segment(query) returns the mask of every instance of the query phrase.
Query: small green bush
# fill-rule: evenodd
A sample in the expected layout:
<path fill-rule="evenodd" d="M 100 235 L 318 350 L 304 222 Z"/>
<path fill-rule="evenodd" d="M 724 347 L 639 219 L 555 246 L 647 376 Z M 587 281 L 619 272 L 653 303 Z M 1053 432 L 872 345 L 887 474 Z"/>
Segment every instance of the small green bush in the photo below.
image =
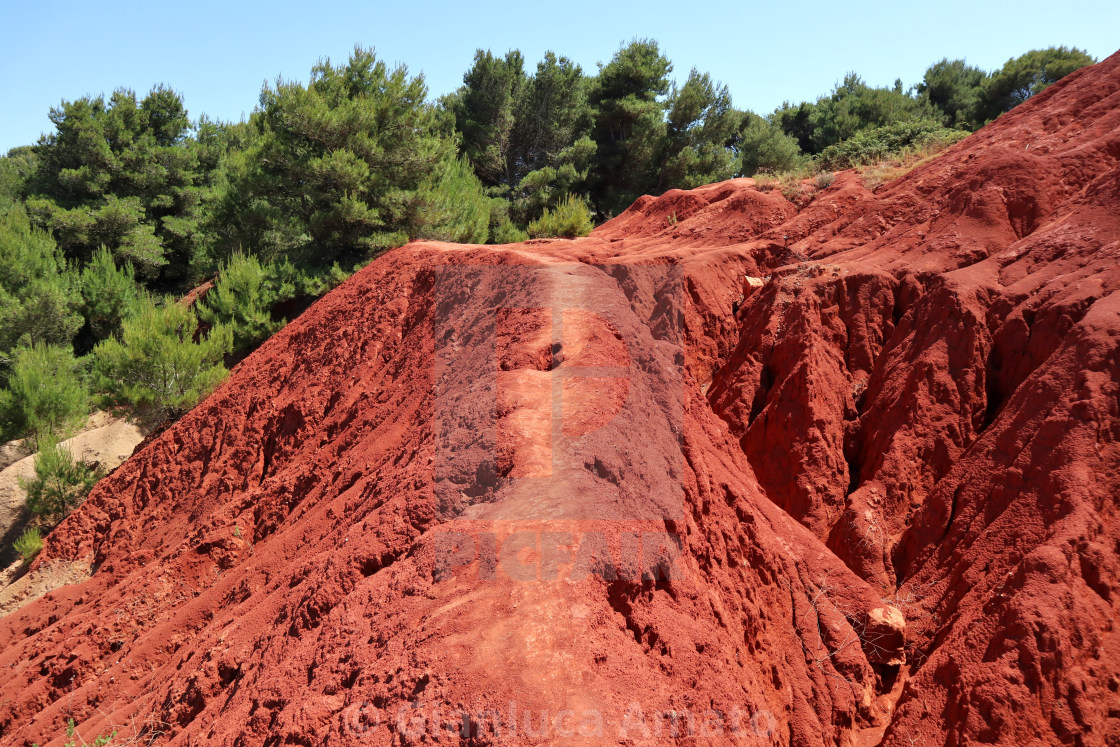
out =
<path fill-rule="evenodd" d="M 38 344 L 70 345 L 75 334 L 82 325 L 82 318 L 78 310 L 80 303 L 77 275 L 68 268 L 65 259 L 49 233 L 33 228 L 24 207 L 18 204 L 0 213 L 0 364 L 17 347 Z"/>
<path fill-rule="evenodd" d="M 825 189 L 833 184 L 835 180 L 835 174 L 830 171 L 820 171 L 814 179 L 814 185 L 819 190 Z"/>
<path fill-rule="evenodd" d="M 39 529 L 35 527 L 31 527 L 26 530 L 17 538 L 13 544 L 13 548 L 19 553 L 23 560 L 24 564 L 29 564 L 43 548 L 43 541 Z"/>
<path fill-rule="evenodd" d="M 220 323 L 214 325 L 206 336 L 199 334 L 198 321 L 191 310 L 169 301 L 158 304 L 150 297 L 144 297 L 138 305 L 138 311 L 123 321 L 121 339 L 111 338 L 100 343 L 93 350 L 93 373 L 97 389 L 112 403 L 131 405 L 143 414 L 159 420 L 178 415 L 194 406 L 224 379 L 228 373 L 223 364 L 224 355 L 232 350 L 233 336 L 230 327 Z"/>
<path fill-rule="evenodd" d="M 81 374 L 80 366 L 69 347 L 53 345 L 36 345 L 16 351 L 7 387 L 0 391 L 0 433 L 9 438 L 69 432 L 80 427 L 90 410 L 90 395 Z"/>
<path fill-rule="evenodd" d="M 468 162 L 463 159 L 449 161 L 422 183 L 414 197 L 412 219 L 413 235 L 418 238 L 463 243 L 484 243 L 488 237 L 490 214 L 490 199 L 486 196 L 481 183 Z"/>
<path fill-rule="evenodd" d="M 818 162 L 821 168 L 837 170 L 868 164 L 903 155 L 908 151 L 920 149 L 936 150 L 952 144 L 968 136 L 967 132 L 946 128 L 939 122 L 929 119 L 912 119 L 858 132 L 850 138 L 825 148 L 820 155 Z"/>
<path fill-rule="evenodd" d="M 531 222 L 528 227 L 528 233 L 532 238 L 555 237 L 573 238 L 588 235 L 593 227 L 590 209 L 585 201 L 570 193 L 554 210 L 545 209 L 540 218 Z"/>
<path fill-rule="evenodd" d="M 746 114 L 741 130 L 739 147 L 741 155 L 740 175 L 750 177 L 762 172 L 777 173 L 797 169 L 804 163 L 805 159 L 796 139 L 784 133 L 778 125 L 754 114 Z"/>
<path fill-rule="evenodd" d="M 21 485 L 27 492 L 27 507 L 36 516 L 52 521 L 64 518 L 71 510 L 82 502 L 101 476 L 99 471 L 84 463 L 75 462 L 70 451 L 53 436 L 44 436 L 38 439 L 39 452 L 34 461 L 35 478 L 29 481 L 20 481 Z"/>
<path fill-rule="evenodd" d="M 302 296 L 312 298 L 318 298 L 349 279 L 364 263 L 355 264 L 351 270 L 345 269 L 336 261 L 329 268 L 321 267 L 296 267 L 289 262 L 285 261 L 271 265 L 271 272 L 275 274 L 277 281 L 294 289 L 294 296 Z M 283 289 L 280 293 L 280 301 L 288 298 L 289 290 Z"/>
<path fill-rule="evenodd" d="M 284 320 L 273 320 L 271 311 L 274 304 L 292 297 L 296 291 L 291 284 L 282 282 L 273 268 L 264 266 L 254 257 L 237 252 L 221 267 L 217 281 L 196 308 L 199 319 L 209 325 L 225 324 L 232 332 L 234 349 L 240 352 L 248 352 L 284 326 Z"/>
<path fill-rule="evenodd" d="M 94 342 L 119 334 L 122 321 L 138 300 L 138 292 L 132 264 L 125 264 L 123 268 L 118 268 L 111 252 L 103 246 L 93 256 L 90 262 L 80 273 L 80 287 L 83 300 L 82 311 L 88 325 L 90 334 Z"/>
<path fill-rule="evenodd" d="M 502 221 L 492 228 L 491 235 L 491 243 L 496 244 L 508 244 L 519 243 L 525 241 L 529 238 L 529 234 L 514 224 L 510 218 L 505 217 Z"/>

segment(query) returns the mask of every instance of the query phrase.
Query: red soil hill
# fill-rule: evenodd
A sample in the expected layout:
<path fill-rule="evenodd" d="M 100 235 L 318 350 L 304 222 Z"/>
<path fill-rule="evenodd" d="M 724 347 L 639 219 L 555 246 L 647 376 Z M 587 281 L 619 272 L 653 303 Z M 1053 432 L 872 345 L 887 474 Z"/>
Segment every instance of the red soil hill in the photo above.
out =
<path fill-rule="evenodd" d="M 800 208 L 744 179 L 643 199 L 585 239 L 486 248 L 416 242 L 375 261 L 260 348 L 202 405 L 145 445 L 50 536 L 33 572 L 60 560 L 90 561 L 95 573 L 0 619 L 0 731 L 3 744 L 60 743 L 68 716 L 87 740 L 116 726 L 122 737 L 181 744 L 602 744 L 1120 744 L 1120 521 L 1120 55 L 1069 77 L 908 175 L 871 192 L 849 171 Z"/>

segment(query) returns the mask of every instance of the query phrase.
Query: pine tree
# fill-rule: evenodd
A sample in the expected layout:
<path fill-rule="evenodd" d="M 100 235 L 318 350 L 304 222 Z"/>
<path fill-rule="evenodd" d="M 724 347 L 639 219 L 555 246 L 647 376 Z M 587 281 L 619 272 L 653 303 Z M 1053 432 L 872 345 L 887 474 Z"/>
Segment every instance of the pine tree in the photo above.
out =
<path fill-rule="evenodd" d="M 23 208 L 17 205 L 0 213 L 0 361 L 8 362 L 15 347 L 45 344 L 69 346 L 82 321 L 78 309 L 80 302 L 76 277 L 68 268 L 53 240 L 48 234 L 32 227 Z"/>
<path fill-rule="evenodd" d="M 462 137 L 461 149 L 484 184 L 492 186 L 498 184 L 513 185 L 516 179 L 517 157 L 512 153 L 516 111 L 526 80 L 521 52 L 517 50 L 509 51 L 503 59 L 493 56 L 490 51 L 476 50 L 473 67 L 464 75 L 464 84 L 451 103 L 457 129 Z"/>
<path fill-rule="evenodd" d="M 603 66 L 591 88 L 589 101 L 594 111 L 593 139 L 597 147 L 592 174 L 592 196 L 600 212 L 612 213 L 621 211 L 642 194 L 655 191 L 666 134 L 664 97 L 669 91 L 669 75 L 673 67 L 653 40 L 638 40 L 620 49 L 608 64 Z"/>
<path fill-rule="evenodd" d="M 46 434 L 37 439 L 37 454 L 34 461 L 35 477 L 28 481 L 21 480 L 21 485 L 27 492 L 26 505 L 33 514 L 50 522 L 59 521 L 82 502 L 101 476 L 99 472 L 87 464 L 75 462 L 69 449 L 60 443 L 54 435 Z"/>
<path fill-rule="evenodd" d="M 927 69 L 916 89 L 918 94 L 924 97 L 945 116 L 945 124 L 973 129 L 982 124 L 983 112 L 981 107 L 983 86 L 989 76 L 983 70 L 969 65 L 962 59 L 951 60 L 944 58 Z"/>
<path fill-rule="evenodd" d="M 196 307 L 199 320 L 209 325 L 221 325 L 231 330 L 234 350 L 242 353 L 250 351 L 285 325 L 283 320 L 273 320 L 271 311 L 274 304 L 282 299 L 282 292 L 276 279 L 255 257 L 235 253 L 221 268 L 215 284 Z"/>
<path fill-rule="evenodd" d="M 244 232 L 235 228 L 226 237 L 229 251 L 245 246 L 267 258 L 301 255 L 302 262 L 328 266 L 336 260 L 351 265 L 389 247 L 400 245 L 419 232 L 413 220 L 424 183 L 456 157 L 454 140 L 444 135 L 435 108 L 424 101 L 427 91 L 422 76 L 410 77 L 405 66 L 390 69 L 370 51 L 357 47 L 345 66 L 333 66 L 328 60 L 314 67 L 309 85 L 281 81 L 262 90 L 260 110 L 253 120 L 259 134 L 243 158 L 230 161 L 230 184 L 224 199 L 244 207 L 249 212 Z"/>
<path fill-rule="evenodd" d="M 0 390 L 0 420 L 7 438 L 55 434 L 64 436 L 77 429 L 85 420 L 90 408 L 90 396 L 83 378 L 79 362 L 75 359 L 69 346 L 35 345 L 16 350 L 6 389 Z"/>
<path fill-rule="evenodd" d="M 775 123 L 749 112 L 744 118 L 739 134 L 738 145 L 740 156 L 739 175 L 751 177 L 760 172 L 778 173 L 796 168 L 804 158 L 795 138 L 787 134 Z"/>
<path fill-rule="evenodd" d="M 101 245 L 109 248 L 119 265 L 132 264 L 138 276 L 149 283 L 182 283 L 188 276 L 192 259 L 202 240 L 202 204 L 209 193 L 213 171 L 200 168 L 201 146 L 189 137 L 190 123 L 180 95 L 159 84 L 140 102 L 133 91 L 120 88 L 109 97 L 84 97 L 50 110 L 56 131 L 42 138 L 36 148 L 39 169 L 29 184 L 28 210 L 37 223 L 50 230 L 68 258 L 85 265 Z"/>
<path fill-rule="evenodd" d="M 87 323 L 89 340 L 85 344 L 86 350 L 100 340 L 119 334 L 122 321 L 136 303 L 139 297 L 132 264 L 125 264 L 123 268 L 118 268 L 110 252 L 102 246 L 93 256 L 89 264 L 81 271 L 80 284 L 82 299 L 82 313 Z"/>
<path fill-rule="evenodd" d="M 708 73 L 701 74 L 693 67 L 685 84 L 673 90 L 668 101 L 666 147 L 661 159 L 662 165 L 658 179 L 658 191 L 674 188 L 688 189 L 733 177 L 739 168 L 738 154 L 733 147 L 744 115 L 732 107 L 731 96 L 726 86 L 712 81 Z"/>
<path fill-rule="evenodd" d="M 987 118 L 992 119 L 1020 104 L 1069 74 L 1097 61 L 1083 50 L 1061 46 L 1038 50 L 1032 50 L 1016 58 L 1009 59 L 1001 69 L 993 73 L 984 83 L 982 92 L 984 111 Z"/>
<path fill-rule="evenodd" d="M 522 88 L 522 94 L 517 103 L 517 115 L 512 137 L 516 166 L 509 185 L 514 187 L 530 173 L 541 168 L 557 168 L 573 159 L 564 155 L 589 132 L 591 124 L 591 110 L 588 101 L 588 80 L 584 77 L 581 67 L 566 57 L 554 55 L 550 50 L 537 65 L 535 72 Z"/>
<path fill-rule="evenodd" d="M 107 395 L 110 401 L 133 406 L 142 414 L 160 420 L 177 415 L 191 408 L 223 380 L 228 372 L 222 364 L 223 358 L 232 348 L 232 331 L 225 325 L 215 324 L 206 335 L 199 335 L 198 321 L 191 311 L 176 303 L 166 302 L 158 304 L 149 295 L 140 298 L 135 311 L 123 321 L 120 339 L 110 338 L 99 343 L 92 352 L 96 388 Z"/>

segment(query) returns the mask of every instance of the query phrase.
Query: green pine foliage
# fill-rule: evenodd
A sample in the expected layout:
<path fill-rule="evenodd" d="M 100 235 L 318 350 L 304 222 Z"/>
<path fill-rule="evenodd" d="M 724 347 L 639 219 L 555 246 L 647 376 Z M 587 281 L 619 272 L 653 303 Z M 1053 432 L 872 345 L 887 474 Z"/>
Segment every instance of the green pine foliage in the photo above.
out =
<path fill-rule="evenodd" d="M 411 233 L 418 238 L 464 243 L 483 243 L 487 240 L 491 211 L 491 200 L 484 193 L 481 182 L 465 159 L 454 159 L 447 161 L 419 186 L 412 208 L 413 216 L 410 221 L 413 227 Z"/>
<path fill-rule="evenodd" d="M 353 272 L 344 269 L 336 262 L 328 268 L 316 268 L 311 272 L 298 269 L 289 262 L 275 263 L 271 266 L 277 277 L 277 282 L 288 284 L 297 289 L 297 295 L 305 297 L 316 298 L 326 293 L 344 282 L 352 276 Z M 280 294 L 283 299 L 287 290 Z"/>
<path fill-rule="evenodd" d="M 49 112 L 56 131 L 42 138 L 36 148 L 39 169 L 29 183 L 28 210 L 40 225 L 50 230 L 68 258 L 85 265 L 101 245 L 107 247 L 121 266 L 129 262 L 148 284 L 185 282 L 195 253 L 202 241 L 201 221 L 214 172 L 205 161 L 199 143 L 190 137 L 191 124 L 180 95 L 160 84 L 140 101 L 132 91 L 119 89 L 109 97 L 87 97 L 64 103 Z"/>
<path fill-rule="evenodd" d="M 75 359 L 70 346 L 46 345 L 35 345 L 16 350 L 6 387 L 0 391 L 0 431 L 7 439 L 50 434 L 66 435 L 82 425 L 90 410 L 90 395 L 84 379 L 81 364 Z"/>
<path fill-rule="evenodd" d="M 739 171 L 739 158 L 732 146 L 737 139 L 744 114 L 733 108 L 730 94 L 726 86 L 712 81 L 708 73 L 701 74 L 693 67 L 685 84 L 678 89 L 674 88 L 668 100 L 666 141 L 661 159 L 662 165 L 658 178 L 658 190 L 670 187 L 690 189 L 706 184 L 731 178 Z"/>
<path fill-rule="evenodd" d="M 309 85 L 281 81 L 262 90 L 260 110 L 252 117 L 256 133 L 243 157 L 231 159 L 223 210 L 236 218 L 223 233 L 229 252 L 246 246 L 265 259 L 289 257 L 296 261 L 328 266 L 335 261 L 351 266 L 419 234 L 413 219 L 432 192 L 429 180 L 456 159 L 455 140 L 443 133 L 436 108 L 425 101 L 427 91 L 422 76 L 411 77 L 404 65 L 391 69 L 370 50 L 356 48 L 346 65 L 336 66 L 327 61 L 314 66 Z"/>
<path fill-rule="evenodd" d="M 82 502 L 101 476 L 100 472 L 89 465 L 74 461 L 71 452 L 52 435 L 47 434 L 37 440 L 38 451 L 34 463 L 35 477 L 28 481 L 21 480 L 21 485 L 27 492 L 26 504 L 31 513 L 43 520 L 53 522 L 61 520 L 74 508 Z"/>
<path fill-rule="evenodd" d="M 918 94 L 928 100 L 932 106 L 941 112 L 947 125 L 971 131 L 982 124 L 983 108 L 982 88 L 989 75 L 982 70 L 970 65 L 963 59 L 951 60 L 944 58 L 928 68 L 916 88 Z"/>
<path fill-rule="evenodd" d="M 519 243 L 528 240 L 529 236 L 528 232 L 520 228 L 512 222 L 508 216 L 505 216 L 495 225 L 491 229 L 489 242 L 495 244 L 508 244 Z"/>
<path fill-rule="evenodd" d="M 27 185 L 31 177 L 37 170 L 38 159 L 33 148 L 29 146 L 14 147 L 6 156 L 0 157 L 0 213 L 6 212 L 14 206 L 22 203 L 26 196 Z"/>
<path fill-rule="evenodd" d="M 518 160 L 514 152 L 515 111 L 518 107 L 526 81 L 523 58 L 519 50 L 509 51 L 503 59 L 481 49 L 476 51 L 474 63 L 464 77 L 464 86 L 446 103 L 454 115 L 457 130 L 461 135 L 461 151 L 468 160 L 479 178 L 489 185 L 513 183 Z"/>
<path fill-rule="evenodd" d="M 526 174 L 518 184 L 511 210 L 523 223 L 541 215 L 546 208 L 554 208 L 569 195 L 581 193 L 588 179 L 591 165 L 597 146 L 588 136 L 584 136 L 558 152 L 550 163 Z"/>
<path fill-rule="evenodd" d="M 616 214 L 643 194 L 656 191 L 662 151 L 667 134 L 665 96 L 669 93 L 672 64 L 653 40 L 635 40 L 620 49 L 608 63 L 603 65 L 591 87 L 589 99 L 594 115 L 592 137 L 597 145 L 590 195 L 601 213 Z"/>
<path fill-rule="evenodd" d="M 21 205 L 16 205 L 0 214 L 0 361 L 10 365 L 11 352 L 17 347 L 35 344 L 68 345 L 83 322 L 78 311 L 80 301 L 75 274 L 70 271 L 51 237 L 45 232 L 32 227 Z"/>
<path fill-rule="evenodd" d="M 817 154 L 826 148 L 853 136 L 858 132 L 912 119 L 940 119 L 940 115 L 928 100 L 905 93 L 900 80 L 891 88 L 871 88 L 856 73 L 849 73 L 830 95 L 822 97 L 814 103 L 804 102 L 796 106 L 785 104 L 775 112 L 774 117 L 785 133 L 798 140 L 799 147 L 806 153 Z"/>
<path fill-rule="evenodd" d="M 139 293 L 132 265 L 127 263 L 119 268 L 109 249 L 101 247 L 94 254 L 89 264 L 81 270 L 80 287 L 82 302 L 81 312 L 86 322 L 89 341 L 88 346 L 106 338 L 119 335 L 122 321 L 139 300 Z"/>
<path fill-rule="evenodd" d="M 180 304 L 169 302 L 158 303 L 148 295 L 140 299 L 134 312 L 123 321 L 120 339 L 110 338 L 99 343 L 92 352 L 95 388 L 112 403 L 130 405 L 140 413 L 156 420 L 177 416 L 193 407 L 225 378 L 227 372 L 222 363 L 225 355 L 233 349 L 233 331 L 224 324 L 214 324 L 206 335 L 200 335 L 195 314 Z"/>
<path fill-rule="evenodd" d="M 993 119 L 1042 91 L 1065 76 L 1083 67 L 1095 63 L 1095 59 L 1082 50 L 1061 46 L 1038 50 L 1032 50 L 1016 58 L 1009 59 L 1005 65 L 983 82 L 982 96 L 985 113 L 988 119 Z"/>
<path fill-rule="evenodd" d="M 553 207 L 571 191 L 583 189 L 595 144 L 587 136 L 592 114 L 587 99 L 587 81 L 578 65 L 549 51 L 531 76 L 525 73 L 522 55 L 516 50 L 499 59 L 488 51 L 478 50 L 472 68 L 464 76 L 464 86 L 441 102 L 448 111 L 461 138 L 460 149 L 491 196 L 505 200 L 505 207 L 491 212 L 491 234 L 508 217 L 522 226 L 548 207 Z"/>
<path fill-rule="evenodd" d="M 198 304 L 196 310 L 200 321 L 212 326 L 221 326 L 232 331 L 233 350 L 243 354 L 250 351 L 277 331 L 284 325 L 284 320 L 273 320 L 272 308 L 278 302 L 295 296 L 294 284 L 283 282 L 273 267 L 265 267 L 254 257 L 236 253 L 221 268 L 215 284 Z"/>
<path fill-rule="evenodd" d="M 573 238 L 588 235 L 592 229 L 591 211 L 585 201 L 574 195 L 570 195 L 553 210 L 546 208 L 540 218 L 531 222 L 528 228 L 528 234 L 534 238 L 560 237 Z"/>
<path fill-rule="evenodd" d="M 752 113 L 746 113 L 739 134 L 739 150 L 740 156 L 739 175 L 750 177 L 760 172 L 777 173 L 792 171 L 804 165 L 805 159 L 799 147 L 796 139 L 782 131 L 781 127 L 769 120 Z"/>
<path fill-rule="evenodd" d="M 563 155 L 566 150 L 573 147 L 586 137 L 591 126 L 592 112 L 588 100 L 590 79 L 585 76 L 580 66 L 568 58 L 549 51 L 537 65 L 535 71 L 522 88 L 516 108 L 516 125 L 512 133 L 515 169 L 507 183 L 512 187 L 521 182 L 529 172 L 550 166 L 556 168 L 567 162 L 578 163 L 580 159 L 576 154 Z"/>
<path fill-rule="evenodd" d="M 989 73 L 969 65 L 963 59 L 943 59 L 928 68 L 916 89 L 917 93 L 939 111 L 948 125 L 963 129 L 974 130 L 1025 101 L 1072 72 L 1094 63 L 1095 59 L 1082 50 L 1062 46 L 1030 51 L 1018 57 L 1009 59 L 999 70 Z"/>

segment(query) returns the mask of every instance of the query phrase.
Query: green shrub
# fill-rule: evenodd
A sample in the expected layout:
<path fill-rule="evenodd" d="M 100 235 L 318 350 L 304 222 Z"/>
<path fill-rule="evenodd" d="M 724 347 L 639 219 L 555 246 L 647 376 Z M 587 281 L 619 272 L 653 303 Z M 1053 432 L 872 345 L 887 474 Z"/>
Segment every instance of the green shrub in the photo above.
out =
<path fill-rule="evenodd" d="M 814 179 L 814 185 L 819 190 L 825 189 L 833 184 L 835 180 L 835 174 L 830 171 L 820 171 Z"/>
<path fill-rule="evenodd" d="M 39 450 L 34 462 L 35 478 L 29 481 L 20 481 L 21 486 L 27 491 L 27 505 L 29 510 L 37 516 L 50 520 L 61 520 L 86 497 L 101 476 L 99 472 L 87 464 L 75 462 L 69 450 L 52 435 L 39 437 L 37 443 Z"/>
<path fill-rule="evenodd" d="M 118 268 L 111 252 L 102 245 L 94 254 L 90 262 L 81 272 L 80 285 L 83 302 L 82 312 L 89 327 L 90 334 L 94 342 L 119 334 L 122 321 L 139 299 L 133 266 L 126 263 L 123 268 Z"/>
<path fill-rule="evenodd" d="M 0 430 L 7 438 L 67 433 L 81 426 L 89 412 L 90 396 L 80 370 L 80 366 L 69 347 L 50 345 L 35 345 L 16 351 L 7 387 L 0 391 Z"/>
<path fill-rule="evenodd" d="M 749 177 L 761 172 L 778 173 L 798 168 L 805 160 L 796 139 L 783 132 L 779 126 L 759 116 L 748 113 L 744 118 L 744 123 L 740 132 L 740 142 L 739 147 L 741 154 L 740 175 Z"/>
<path fill-rule="evenodd" d="M 414 235 L 418 238 L 461 243 L 483 243 L 487 239 L 490 217 L 490 199 L 485 194 L 481 183 L 465 159 L 449 160 L 421 184 L 414 197 L 412 222 Z"/>
<path fill-rule="evenodd" d="M 273 268 L 263 266 L 256 258 L 237 252 L 222 266 L 217 281 L 196 308 L 199 320 L 211 325 L 225 325 L 232 331 L 234 351 L 247 352 L 268 338 L 284 325 L 284 320 L 273 320 L 271 310 L 275 303 L 292 297 L 295 293 L 294 284 L 283 282 Z"/>
<path fill-rule="evenodd" d="M 223 324 L 215 324 L 205 336 L 199 334 L 198 321 L 190 310 L 169 301 L 158 306 L 149 296 L 141 299 L 136 312 L 123 321 L 121 339 L 111 338 L 100 343 L 93 350 L 93 372 L 97 389 L 106 395 L 111 402 L 134 406 L 142 413 L 159 420 L 175 416 L 191 408 L 223 380 L 228 373 L 222 363 L 225 354 L 232 350 L 233 337 L 230 328 Z"/>
<path fill-rule="evenodd" d="M 934 119 L 913 119 L 859 132 L 846 140 L 829 146 L 820 154 L 818 163 L 824 169 L 844 169 L 871 163 L 902 155 L 909 150 L 924 149 L 934 150 L 945 147 L 968 136 L 967 132 L 946 128 Z"/>
<path fill-rule="evenodd" d="M 571 238 L 588 235 L 592 229 L 592 221 L 590 209 L 585 201 L 578 197 L 570 194 L 553 210 L 546 208 L 540 218 L 531 222 L 528 227 L 528 233 L 532 238 L 553 237 L 560 237 Z"/>
<path fill-rule="evenodd" d="M 288 261 L 271 264 L 270 270 L 283 288 L 291 287 L 296 294 L 311 298 L 318 298 L 349 279 L 364 263 L 355 264 L 352 270 L 346 270 L 336 261 L 328 268 L 319 267 L 305 268 L 297 268 Z M 281 300 L 288 297 L 286 289 L 279 292 Z"/>
<path fill-rule="evenodd" d="M 13 543 L 13 548 L 22 558 L 24 564 L 29 564 L 43 548 L 43 541 L 39 529 L 35 527 L 27 528 Z"/>
<path fill-rule="evenodd" d="M 497 244 L 506 244 L 519 243 L 525 241 L 529 238 L 529 234 L 512 222 L 509 217 L 505 217 L 502 221 L 492 228 L 490 243 Z"/>
<path fill-rule="evenodd" d="M 0 213 L 0 357 L 4 357 L 19 345 L 44 344 L 70 345 L 83 320 L 77 310 L 80 302 L 76 276 L 67 266 L 62 254 L 49 234 L 32 228 L 23 206 L 16 205 Z"/>

